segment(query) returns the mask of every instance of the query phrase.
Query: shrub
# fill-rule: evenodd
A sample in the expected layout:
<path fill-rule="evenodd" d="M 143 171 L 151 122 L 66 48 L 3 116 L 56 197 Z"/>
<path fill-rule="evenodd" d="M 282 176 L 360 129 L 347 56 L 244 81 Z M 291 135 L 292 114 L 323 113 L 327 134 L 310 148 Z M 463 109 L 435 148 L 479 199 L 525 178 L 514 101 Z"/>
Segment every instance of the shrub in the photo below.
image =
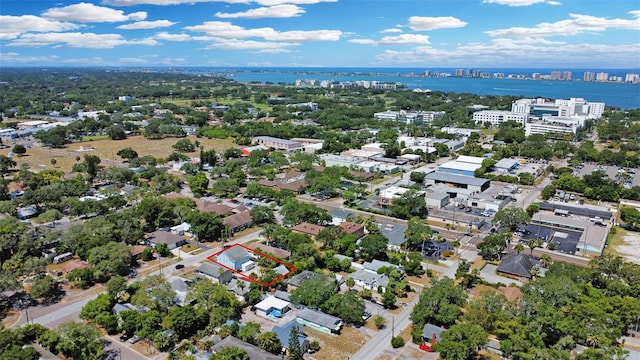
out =
<path fill-rule="evenodd" d="M 453 256 L 454 252 L 450 250 L 445 250 L 442 254 L 443 257 L 448 258 L 452 256 Z"/>
<path fill-rule="evenodd" d="M 400 336 L 396 336 L 391 339 L 391 344 L 393 348 L 398 348 L 404 346 L 405 343 L 403 338 Z"/>

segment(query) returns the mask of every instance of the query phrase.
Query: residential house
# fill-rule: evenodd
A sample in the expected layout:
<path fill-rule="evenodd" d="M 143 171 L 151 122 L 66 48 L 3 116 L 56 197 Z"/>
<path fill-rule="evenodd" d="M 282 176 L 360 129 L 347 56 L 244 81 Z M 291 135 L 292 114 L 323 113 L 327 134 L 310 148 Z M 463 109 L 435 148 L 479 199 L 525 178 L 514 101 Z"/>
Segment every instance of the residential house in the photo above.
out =
<path fill-rule="evenodd" d="M 383 267 L 392 267 L 397 269 L 403 276 L 404 272 L 404 268 L 400 265 L 391 264 L 391 263 L 375 259 L 371 261 L 373 262 L 364 262 L 363 265 L 364 270 L 367 271 L 377 274 L 379 269 Z"/>
<path fill-rule="evenodd" d="M 297 314 L 296 320 L 300 323 L 322 332 L 329 334 L 339 334 L 343 324 L 341 319 L 337 317 L 318 311 L 306 308 L 299 311 Z"/>
<path fill-rule="evenodd" d="M 334 209 L 327 211 L 330 213 L 328 214 L 332 216 L 332 224 L 337 226 L 346 221 L 355 218 L 354 214 L 352 212 L 340 209 Z"/>
<path fill-rule="evenodd" d="M 327 276 L 309 271 L 305 270 L 289 279 L 288 284 L 290 288 L 297 288 L 303 282 L 308 279 L 315 277 L 324 277 L 328 279 L 329 280 L 334 280 Z"/>
<path fill-rule="evenodd" d="M 240 302 L 244 302 L 248 300 L 248 294 L 250 290 L 250 284 L 248 281 L 237 279 L 232 279 L 225 287 L 228 291 L 232 292 Z"/>
<path fill-rule="evenodd" d="M 273 327 L 272 332 L 274 332 L 277 336 L 286 352 L 288 352 L 290 335 L 293 328 L 297 326 L 298 332 L 298 338 L 301 350 L 304 354 L 307 352 L 311 344 L 304 333 L 304 325 L 300 324 L 294 319 L 280 326 L 277 325 Z"/>
<path fill-rule="evenodd" d="M 363 270 L 359 270 L 349 275 L 353 280 L 354 278 L 355 285 L 360 287 L 364 289 L 372 290 L 376 290 L 380 289 L 380 292 L 384 292 L 389 283 L 389 279 L 386 275 L 382 274 L 373 273 L 369 271 Z"/>
<path fill-rule="evenodd" d="M 179 306 L 184 306 L 185 304 L 188 288 L 187 283 L 183 279 L 179 278 L 173 278 L 169 283 L 172 290 L 174 291 L 176 304 Z"/>
<path fill-rule="evenodd" d="M 273 294 L 274 297 L 278 299 L 285 300 L 283 301 L 291 302 L 290 295 L 288 292 L 280 290 L 275 290 L 275 292 Z"/>
<path fill-rule="evenodd" d="M 313 237 L 317 236 L 321 230 L 322 230 L 326 227 L 318 225 L 317 225 L 305 222 L 303 222 L 293 227 L 292 230 L 301 233 L 310 235 Z"/>
<path fill-rule="evenodd" d="M 140 259 L 143 252 L 147 247 L 148 246 L 140 245 L 134 245 L 130 247 L 130 253 L 133 259 L 137 260 Z"/>
<path fill-rule="evenodd" d="M 261 253 L 268 255 L 272 255 L 277 258 L 285 260 L 292 256 L 290 252 L 286 250 L 274 247 L 258 242 L 247 244 L 248 247 Z"/>
<path fill-rule="evenodd" d="M 195 199 L 196 209 L 202 212 L 211 212 L 215 213 L 220 216 L 232 213 L 233 208 L 229 206 L 208 201 L 200 199 Z"/>
<path fill-rule="evenodd" d="M 243 341 L 235 337 L 231 336 L 226 337 L 212 347 L 212 350 L 217 353 L 221 351 L 222 349 L 231 347 L 234 348 L 238 348 L 244 350 L 247 354 L 249 359 L 254 360 L 283 360 L 280 356 L 272 354 L 263 350 L 258 347 Z"/>
<path fill-rule="evenodd" d="M 182 222 L 181 224 L 174 226 L 170 228 L 170 232 L 177 235 L 184 236 L 182 235 L 192 236 L 189 232 L 191 226 L 190 224 L 186 222 Z"/>
<path fill-rule="evenodd" d="M 533 277 L 532 270 L 534 267 L 538 267 L 540 275 L 543 275 L 544 268 L 540 264 L 539 259 L 528 254 L 512 253 L 505 256 L 495 271 L 506 274 L 525 279 L 530 279 Z"/>
<path fill-rule="evenodd" d="M 522 301 L 523 294 L 520 288 L 516 287 L 511 287 L 499 286 L 498 291 L 504 295 L 509 302 L 518 303 Z"/>
<path fill-rule="evenodd" d="M 145 242 L 146 244 L 155 248 L 159 244 L 166 244 L 170 250 L 175 249 L 183 245 L 187 244 L 186 239 L 181 236 L 167 231 L 157 230 L 147 235 Z"/>
<path fill-rule="evenodd" d="M 305 178 L 305 173 L 300 172 L 296 171 L 290 171 L 282 175 L 281 174 L 277 175 L 275 180 L 262 179 L 257 182 L 261 185 L 279 190 L 288 190 L 297 193 L 301 193 L 307 186 Z"/>
<path fill-rule="evenodd" d="M 271 317 L 271 316 L 279 318 L 290 310 L 290 302 L 277 298 L 273 296 L 267 296 L 267 297 L 255 305 L 254 306 L 255 311 L 257 315 L 265 317 Z"/>
<path fill-rule="evenodd" d="M 217 255 L 216 261 L 225 266 L 229 268 L 237 271 L 241 271 L 243 265 L 251 260 L 248 251 L 240 246 L 231 246 L 224 250 L 224 251 Z"/>
<path fill-rule="evenodd" d="M 260 150 L 267 151 L 268 149 L 268 148 L 262 145 L 255 145 L 257 146 L 246 147 L 242 149 L 241 148 L 241 152 L 242 156 L 249 156 L 253 151 Z"/>
<path fill-rule="evenodd" d="M 363 224 L 359 224 L 354 222 L 345 221 L 341 223 L 340 222 L 339 226 L 343 231 L 349 234 L 354 235 L 357 239 L 361 238 L 366 234 L 366 230 L 364 225 Z"/>
<path fill-rule="evenodd" d="M 435 337 L 435 342 L 439 342 L 440 341 L 440 337 L 442 333 L 445 329 L 432 324 L 427 323 L 423 326 L 422 337 L 424 341 L 432 342 Z"/>
<path fill-rule="evenodd" d="M 200 276 L 212 280 L 217 283 L 223 285 L 227 284 L 231 281 L 233 277 L 233 272 L 213 262 L 209 261 L 203 261 L 199 266 L 195 272 Z"/>
<path fill-rule="evenodd" d="M 74 270 L 87 268 L 89 265 L 86 261 L 76 260 L 71 260 L 73 261 L 68 261 L 62 268 L 62 273 L 64 274 L 68 274 Z"/>
<path fill-rule="evenodd" d="M 386 223 L 379 226 L 380 233 L 388 240 L 387 249 L 393 251 L 399 251 L 406 242 L 405 233 L 407 229 L 406 225 Z"/>
<path fill-rule="evenodd" d="M 244 211 L 246 212 L 241 212 L 233 214 L 228 216 L 223 219 L 223 224 L 227 226 L 232 234 L 238 231 L 240 231 L 250 226 L 253 222 L 252 216 L 249 211 Z"/>

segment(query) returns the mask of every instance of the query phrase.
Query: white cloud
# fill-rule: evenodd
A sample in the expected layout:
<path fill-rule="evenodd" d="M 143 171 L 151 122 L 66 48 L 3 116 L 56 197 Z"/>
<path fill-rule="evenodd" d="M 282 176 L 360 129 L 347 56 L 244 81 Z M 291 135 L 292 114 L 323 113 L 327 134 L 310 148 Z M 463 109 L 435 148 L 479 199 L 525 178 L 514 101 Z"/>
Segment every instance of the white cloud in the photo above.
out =
<path fill-rule="evenodd" d="M 177 42 L 192 40 L 191 36 L 187 34 L 170 34 L 166 32 L 161 32 L 154 35 L 154 39 L 160 40 L 173 41 L 179 41 Z"/>
<path fill-rule="evenodd" d="M 484 0 L 483 3 L 493 3 L 501 5 L 505 5 L 515 7 L 524 6 L 528 6 L 540 3 L 546 3 L 550 5 L 558 5 L 562 4 L 556 1 L 542 0 Z"/>
<path fill-rule="evenodd" d="M 125 6 L 146 5 L 144 4 L 163 6 L 184 4 L 205 3 L 214 2 L 218 3 L 220 2 L 224 3 L 237 4 L 246 4 L 250 2 L 249 0 L 103 0 L 103 3 L 118 6 Z"/>
<path fill-rule="evenodd" d="M 417 31 L 433 30 L 437 29 L 448 28 L 458 28 L 466 26 L 468 23 L 454 17 L 425 17 L 413 16 L 409 18 L 409 26 L 412 30 Z"/>
<path fill-rule="evenodd" d="M 169 27 L 177 23 L 176 22 L 172 22 L 168 20 L 156 20 L 154 21 L 139 21 L 134 23 L 122 25 L 115 28 L 120 29 L 129 30 L 148 29 L 152 29 L 156 28 Z"/>
<path fill-rule="evenodd" d="M 352 39 L 347 42 L 358 44 L 371 45 L 424 45 L 429 44 L 429 36 L 417 34 L 403 34 L 395 36 L 388 36 L 384 37 L 377 41 L 370 39 Z"/>
<path fill-rule="evenodd" d="M 51 8 L 42 13 L 43 17 L 60 20 L 92 23 L 93 22 L 99 23 L 102 22 L 120 22 L 133 20 L 137 21 L 146 19 L 148 13 L 144 12 L 137 12 L 126 15 L 125 16 L 124 11 L 95 5 L 90 3 L 80 3 L 58 8 Z"/>
<path fill-rule="evenodd" d="M 270 42 L 265 42 L 249 40 L 225 39 L 220 39 L 219 41 L 206 47 L 209 49 L 237 50 L 256 50 L 277 49 L 299 45 L 294 43 Z"/>
<path fill-rule="evenodd" d="M 380 32 L 383 33 L 398 33 L 402 32 L 402 29 L 396 28 L 387 28 L 389 29 L 384 29 Z"/>
<path fill-rule="evenodd" d="M 308 42 L 321 41 L 338 41 L 343 33 L 339 30 L 320 30 L 298 31 L 288 31 L 280 32 L 268 27 L 264 28 L 247 29 L 227 22 L 210 21 L 199 25 L 185 27 L 184 29 L 195 32 L 201 32 L 213 37 L 229 39 L 261 38 L 270 41 Z"/>
<path fill-rule="evenodd" d="M 256 3 L 260 5 L 271 6 L 286 4 L 308 5 L 320 3 L 331 2 L 336 2 L 339 0 L 255 0 Z"/>
<path fill-rule="evenodd" d="M 60 61 L 59 57 L 54 55 L 42 56 L 35 56 L 23 55 L 19 53 L 13 52 L 8 52 L 4 53 L 0 52 L 0 62 L 6 64 L 29 64 L 33 63 L 40 64 L 54 61 L 55 62 Z"/>
<path fill-rule="evenodd" d="M 418 64 L 428 62 L 436 66 L 467 66 L 470 58 L 474 59 L 474 65 L 480 66 L 498 67 L 502 66 L 517 67 L 529 67 L 534 61 L 538 67 L 556 67 L 561 66 L 574 67 L 589 67 L 596 63 L 602 66 L 620 67 L 620 64 L 632 64 L 637 63 L 637 55 L 640 51 L 640 43 L 615 45 L 589 44 L 570 44 L 562 42 L 549 42 L 545 40 L 533 39 L 524 42 L 519 39 L 494 39 L 490 44 L 475 43 L 464 44 L 452 49 L 440 49 L 429 46 L 419 46 L 407 51 L 386 50 L 375 58 L 380 62 L 387 65 Z"/>
<path fill-rule="evenodd" d="M 75 33 L 51 33 L 25 34 L 8 44 L 11 46 L 36 47 L 54 45 L 54 47 L 86 48 L 97 49 L 108 49 L 123 45 L 156 45 L 159 43 L 155 40 L 150 38 L 138 40 L 126 40 L 119 34 L 101 34 L 73 32 Z"/>
<path fill-rule="evenodd" d="M 44 32 L 75 30 L 81 26 L 72 23 L 46 19 L 37 16 L 29 15 L 16 16 L 0 15 L 0 36 L 0 40 L 8 40 L 13 39 L 24 33 L 31 32 Z"/>
<path fill-rule="evenodd" d="M 493 37 L 535 37 L 558 36 L 569 36 L 584 33 L 602 32 L 611 29 L 619 29 L 640 30 L 640 11 L 638 12 L 630 12 L 631 15 L 635 16 L 635 19 L 609 19 L 587 15 L 574 14 L 570 14 L 570 19 L 563 20 L 553 23 L 541 23 L 533 27 L 515 27 L 489 31 L 484 32 Z"/>
<path fill-rule="evenodd" d="M 247 18 L 251 19 L 266 18 L 287 18 L 299 16 L 301 14 L 305 13 L 305 10 L 295 5 L 289 4 L 282 5 L 278 5 L 267 7 L 262 7 L 249 10 L 245 12 L 227 13 L 217 12 L 214 16 L 221 18 Z"/>
<path fill-rule="evenodd" d="M 263 54 L 268 54 L 287 53 L 292 53 L 293 51 L 288 49 L 280 48 L 275 48 L 273 49 L 262 49 L 256 52 L 256 53 Z"/>
<path fill-rule="evenodd" d="M 371 45 L 377 45 L 377 41 L 372 39 L 351 39 L 347 41 L 350 43 L 358 44 Z"/>

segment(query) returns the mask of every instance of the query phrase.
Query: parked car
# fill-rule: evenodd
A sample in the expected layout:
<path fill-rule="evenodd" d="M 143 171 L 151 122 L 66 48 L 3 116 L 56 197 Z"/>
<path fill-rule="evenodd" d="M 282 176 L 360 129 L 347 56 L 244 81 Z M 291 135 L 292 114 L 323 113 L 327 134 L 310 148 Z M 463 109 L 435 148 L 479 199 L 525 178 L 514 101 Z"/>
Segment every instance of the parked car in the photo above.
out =
<path fill-rule="evenodd" d="M 137 343 L 140 339 L 140 337 L 136 335 L 134 335 L 128 342 L 132 344 L 133 344 Z"/>
<path fill-rule="evenodd" d="M 186 266 L 183 264 L 177 264 L 175 267 L 176 270 L 179 270 L 184 268 Z"/>

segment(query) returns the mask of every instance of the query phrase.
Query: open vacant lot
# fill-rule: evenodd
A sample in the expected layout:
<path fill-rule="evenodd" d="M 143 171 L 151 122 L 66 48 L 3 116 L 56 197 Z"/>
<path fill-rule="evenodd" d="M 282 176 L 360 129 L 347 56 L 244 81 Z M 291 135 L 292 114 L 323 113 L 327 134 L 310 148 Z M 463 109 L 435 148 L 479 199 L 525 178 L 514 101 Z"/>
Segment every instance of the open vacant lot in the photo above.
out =
<path fill-rule="evenodd" d="M 130 147 L 141 156 L 151 155 L 157 158 L 165 158 L 174 151 L 172 147 L 180 138 L 168 138 L 156 140 L 150 140 L 140 136 L 135 136 L 122 140 L 112 140 L 108 139 L 68 144 L 66 148 L 52 149 L 43 147 L 35 141 L 27 142 L 17 141 L 24 144 L 27 148 L 26 156 L 13 158 L 19 165 L 28 164 L 31 169 L 35 171 L 55 168 L 51 163 L 52 158 L 56 159 L 55 169 L 66 172 L 70 172 L 72 167 L 76 162 L 76 156 L 82 158 L 84 154 L 96 155 L 102 159 L 101 164 L 105 166 L 116 165 L 122 165 L 122 160 L 116 153 L 123 148 Z M 213 149 L 217 152 L 235 146 L 231 139 L 217 139 L 197 138 L 193 136 L 186 137 L 193 142 L 198 141 L 205 150 Z M 6 155 L 11 152 L 10 148 L 0 150 L 0 154 Z M 199 157 L 199 151 L 187 154 L 193 157 Z"/>

